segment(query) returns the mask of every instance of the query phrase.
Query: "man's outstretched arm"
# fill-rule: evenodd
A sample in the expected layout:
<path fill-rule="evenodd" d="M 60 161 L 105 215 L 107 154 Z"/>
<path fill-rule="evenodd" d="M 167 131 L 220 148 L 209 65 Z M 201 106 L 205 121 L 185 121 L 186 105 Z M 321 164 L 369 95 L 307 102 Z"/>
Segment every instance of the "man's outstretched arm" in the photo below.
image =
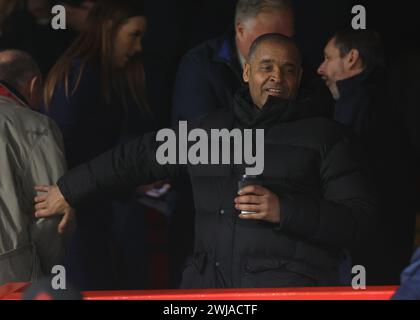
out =
<path fill-rule="evenodd" d="M 156 159 L 156 151 L 160 143 L 156 141 L 156 133 L 149 133 L 127 144 L 119 146 L 114 149 L 103 154 L 94 159 L 71 170 L 59 179 L 56 186 L 36 186 L 37 191 L 48 192 L 46 194 L 35 198 L 36 206 L 36 217 L 45 217 L 55 215 L 70 209 L 71 207 L 76 208 L 94 196 L 100 195 L 113 198 L 122 193 L 127 192 L 140 185 L 148 184 L 158 180 L 168 179 L 173 179 L 186 172 L 186 167 L 175 165 L 160 165 Z"/>

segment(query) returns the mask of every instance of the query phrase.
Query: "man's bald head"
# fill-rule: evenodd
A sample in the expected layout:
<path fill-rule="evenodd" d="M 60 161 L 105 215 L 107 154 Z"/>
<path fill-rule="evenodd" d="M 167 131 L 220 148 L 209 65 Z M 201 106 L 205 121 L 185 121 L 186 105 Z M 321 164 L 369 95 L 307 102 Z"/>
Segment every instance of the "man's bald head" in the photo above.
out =
<path fill-rule="evenodd" d="M 23 95 L 32 108 L 38 107 L 41 97 L 41 73 L 37 64 L 29 54 L 20 50 L 10 49 L 1 51 L 0 52 L 0 80 L 5 82 L 11 85 Z"/>
<path fill-rule="evenodd" d="M 18 89 L 23 86 L 35 76 L 40 76 L 40 70 L 38 66 L 31 56 L 27 53 L 19 50 L 4 50 L 0 52 L 0 80 L 5 81 L 10 84 L 14 86 Z"/>

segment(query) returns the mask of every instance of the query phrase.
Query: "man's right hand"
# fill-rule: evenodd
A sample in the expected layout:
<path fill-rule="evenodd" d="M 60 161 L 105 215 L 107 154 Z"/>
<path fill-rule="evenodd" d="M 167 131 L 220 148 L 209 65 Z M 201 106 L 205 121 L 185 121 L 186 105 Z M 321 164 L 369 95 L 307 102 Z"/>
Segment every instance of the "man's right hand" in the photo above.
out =
<path fill-rule="evenodd" d="M 35 216 L 38 218 L 42 218 L 49 217 L 62 214 L 63 216 L 59 225 L 58 230 L 61 233 L 63 233 L 66 227 L 73 218 L 74 216 L 74 211 L 71 207 L 67 202 L 61 193 L 57 185 L 51 186 L 45 186 L 39 185 L 35 186 L 35 190 L 39 192 L 46 192 L 46 194 L 39 196 L 35 196 Z"/>

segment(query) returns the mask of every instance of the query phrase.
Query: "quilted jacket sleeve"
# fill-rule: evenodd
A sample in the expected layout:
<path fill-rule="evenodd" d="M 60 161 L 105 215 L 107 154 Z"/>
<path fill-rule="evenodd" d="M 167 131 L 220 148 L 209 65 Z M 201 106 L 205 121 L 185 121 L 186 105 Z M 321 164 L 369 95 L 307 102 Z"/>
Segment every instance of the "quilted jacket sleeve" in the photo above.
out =
<path fill-rule="evenodd" d="M 320 172 L 323 194 L 321 198 L 313 198 L 296 196 L 295 198 L 281 199 L 281 217 L 280 226 L 282 230 L 290 232 L 314 242 L 350 249 L 357 248 L 368 240 L 369 232 L 375 230 L 376 214 L 376 199 L 357 149 L 345 136 L 337 142 L 321 160 Z"/>
<path fill-rule="evenodd" d="M 76 208 L 91 197 L 98 195 L 106 195 L 112 198 L 138 186 L 148 184 L 158 180 L 171 179 L 175 179 L 186 172 L 186 166 L 171 164 L 162 165 L 157 162 L 156 157 L 156 152 L 160 144 L 156 139 L 156 133 L 149 133 L 127 144 L 121 145 L 112 150 L 105 153 L 90 161 L 75 168 L 59 179 L 57 183 L 61 192 L 67 201 L 71 206 Z"/>

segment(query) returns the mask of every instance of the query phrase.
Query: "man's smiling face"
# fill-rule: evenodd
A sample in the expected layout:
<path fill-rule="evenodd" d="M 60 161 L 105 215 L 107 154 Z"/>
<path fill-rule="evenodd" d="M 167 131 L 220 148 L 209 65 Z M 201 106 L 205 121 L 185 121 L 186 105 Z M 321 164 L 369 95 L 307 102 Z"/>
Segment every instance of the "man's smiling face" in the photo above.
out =
<path fill-rule="evenodd" d="M 258 108 L 262 108 L 267 101 L 269 96 L 273 96 L 292 100 L 296 98 L 299 88 L 302 72 L 300 60 L 298 51 L 296 47 L 289 43 L 284 43 L 268 40 L 263 42 L 256 48 L 254 52 L 250 54 L 249 60 L 245 65 L 243 76 L 245 82 L 249 84 L 251 96 L 253 101 Z"/>

